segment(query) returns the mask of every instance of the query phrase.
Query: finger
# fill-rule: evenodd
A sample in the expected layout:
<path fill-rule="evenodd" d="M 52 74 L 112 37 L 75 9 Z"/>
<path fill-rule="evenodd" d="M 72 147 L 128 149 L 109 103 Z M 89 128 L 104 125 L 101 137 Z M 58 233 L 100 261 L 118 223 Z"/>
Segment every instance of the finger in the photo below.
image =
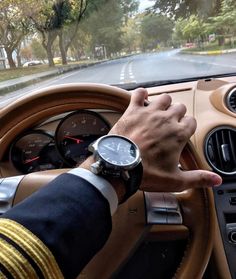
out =
<path fill-rule="evenodd" d="M 197 127 L 197 123 L 194 117 L 189 116 L 185 116 L 178 122 L 184 126 L 185 134 L 187 138 L 190 138 L 194 133 Z"/>
<path fill-rule="evenodd" d="M 172 99 L 169 95 L 165 94 L 160 94 L 162 95 L 157 96 L 155 100 L 156 101 L 151 102 L 149 106 L 155 107 L 155 109 L 164 110 L 168 109 L 171 104 L 172 100 Z"/>
<path fill-rule="evenodd" d="M 196 170 L 192 171 L 188 171 L 182 172 L 183 179 L 184 183 L 184 188 L 186 189 L 191 188 L 210 187 L 218 186 L 222 184 L 222 180 L 220 176 L 216 174 L 209 171 L 199 170 Z"/>
<path fill-rule="evenodd" d="M 173 117 L 177 119 L 177 121 L 179 121 L 185 116 L 187 109 L 185 105 L 180 103 L 176 103 L 171 105 L 170 106 L 167 110 Z"/>
<path fill-rule="evenodd" d="M 134 90 L 131 96 L 130 105 L 133 106 L 144 106 L 145 99 L 146 101 L 148 97 L 148 93 L 146 89 L 142 88 L 137 88 L 139 89 Z"/>

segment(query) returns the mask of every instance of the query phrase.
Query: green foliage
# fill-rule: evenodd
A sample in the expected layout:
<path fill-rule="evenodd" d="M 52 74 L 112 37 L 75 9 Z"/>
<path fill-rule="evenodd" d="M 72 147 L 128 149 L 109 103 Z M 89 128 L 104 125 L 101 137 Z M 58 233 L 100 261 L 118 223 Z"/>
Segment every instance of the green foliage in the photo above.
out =
<path fill-rule="evenodd" d="M 229 0 L 223 0 L 222 3 L 222 7 L 221 11 L 218 16 L 210 18 L 208 27 L 209 31 L 212 31 L 219 34 L 227 34 L 227 35 L 231 34 L 235 34 L 236 30 L 236 5 L 235 1 Z"/>
<path fill-rule="evenodd" d="M 141 29 L 142 45 L 143 49 L 151 49 L 156 48 L 158 44 L 162 43 L 166 44 L 169 39 L 170 41 L 173 28 L 173 22 L 167 17 L 163 15 L 157 14 L 153 14 L 149 15 L 145 15 L 141 23 Z"/>
<path fill-rule="evenodd" d="M 117 1 L 113 0 L 112 1 L 108 1 L 101 7 L 97 10 L 92 13 L 85 21 L 87 32 L 91 35 L 92 41 L 92 47 L 94 50 L 96 46 L 105 46 L 108 57 L 112 53 L 118 52 L 121 50 L 122 46 L 121 36 L 122 34 L 121 28 L 123 23 L 123 15 L 121 7 Z"/>
<path fill-rule="evenodd" d="M 200 18 L 195 15 L 193 15 L 188 18 L 188 19 L 179 18 L 177 21 L 175 26 L 174 39 L 178 39 L 183 40 L 190 42 L 193 42 L 198 39 L 205 34 L 205 23 Z"/>
<path fill-rule="evenodd" d="M 191 16 L 192 15 L 198 15 L 201 17 L 207 18 L 208 16 L 212 16 L 217 14 L 219 12 L 221 5 L 221 0 L 155 0 L 155 3 L 152 9 L 152 10 L 157 11 L 172 17 L 173 18 L 177 19 L 182 17 L 183 18 L 187 18 Z"/>
<path fill-rule="evenodd" d="M 139 1 L 135 0 L 118 0 L 119 3 L 121 7 L 122 11 L 122 12 L 124 16 L 125 23 L 127 23 L 128 19 L 132 17 L 133 17 L 133 16 L 138 10 L 139 5 Z"/>
<path fill-rule="evenodd" d="M 31 45 L 32 53 L 35 58 L 35 59 L 40 60 L 45 60 L 47 58 L 47 54 L 40 41 L 36 39 L 33 39 Z"/>
<path fill-rule="evenodd" d="M 30 32 L 31 27 L 28 19 L 23 13 L 21 9 L 21 5 L 20 1 L 0 1 L 0 43 L 5 49 L 10 67 L 14 68 L 16 66 L 14 60 L 13 62 L 12 54 L 14 50 L 19 50 L 21 42 L 26 35 L 26 34 Z"/>
<path fill-rule="evenodd" d="M 130 52 L 134 51 L 139 50 L 141 44 L 140 33 L 141 35 L 140 26 L 140 17 L 138 16 L 130 18 L 129 18 L 124 26 L 123 25 L 122 32 L 122 40 L 124 48 L 125 51 L 130 53 Z"/>

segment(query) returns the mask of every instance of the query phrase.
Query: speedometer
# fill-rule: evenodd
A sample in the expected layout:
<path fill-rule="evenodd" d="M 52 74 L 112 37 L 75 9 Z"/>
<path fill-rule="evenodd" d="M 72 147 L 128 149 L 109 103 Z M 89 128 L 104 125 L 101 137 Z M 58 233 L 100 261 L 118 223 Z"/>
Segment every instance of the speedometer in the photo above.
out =
<path fill-rule="evenodd" d="M 103 117 L 93 111 L 81 110 L 70 114 L 62 120 L 59 124 L 55 134 L 55 138 L 58 150 L 64 160 L 68 166 L 73 167 L 77 164 L 82 163 L 89 155 L 88 146 L 94 141 L 98 138 L 102 136 L 107 134 L 110 129 L 110 125 L 108 123 Z"/>
<path fill-rule="evenodd" d="M 50 135 L 42 131 L 33 131 L 25 134 L 18 138 L 12 145 L 10 151 L 10 159 L 16 169 L 23 173 L 28 173 L 45 170 L 61 168 L 63 166 L 63 162 L 58 153 L 55 146 L 54 138 Z"/>

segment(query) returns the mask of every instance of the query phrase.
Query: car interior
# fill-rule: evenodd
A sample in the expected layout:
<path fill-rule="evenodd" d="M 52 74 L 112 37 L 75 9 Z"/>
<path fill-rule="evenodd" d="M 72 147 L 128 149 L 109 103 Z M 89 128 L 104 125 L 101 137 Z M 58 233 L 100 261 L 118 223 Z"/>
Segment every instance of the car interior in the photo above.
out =
<path fill-rule="evenodd" d="M 46 75 L 36 81 L 32 90 L 22 89 L 21 94 L 0 97 L 0 215 L 21 202 L 33 193 L 46 185 L 59 175 L 79 165 L 91 154 L 87 146 L 100 137 L 107 134 L 126 109 L 135 88 L 142 87 L 147 89 L 150 103 L 162 93 L 170 95 L 174 103 L 183 103 L 187 108 L 187 114 L 194 117 L 197 122 L 197 129 L 183 150 L 178 167 L 182 170 L 204 169 L 213 171 L 223 178 L 222 186 L 203 188 L 196 188 L 174 193 L 167 192 L 163 193 L 139 191 L 120 206 L 112 218 L 112 232 L 107 242 L 100 252 L 91 260 L 77 278 L 82 279 L 216 279 L 236 279 L 236 121 L 236 82 L 235 63 L 236 21 L 230 22 L 236 18 L 236 6 L 232 0 L 195 1 L 191 0 L 169 1 L 161 0 L 139 1 L 104 1 L 101 14 L 93 6 L 89 12 L 91 19 L 85 17 L 85 10 L 81 11 L 74 25 L 75 18 L 70 19 L 73 24 L 70 31 L 67 24 L 69 17 L 59 27 L 63 32 L 53 34 L 52 44 L 45 47 L 48 51 L 41 60 L 40 55 L 28 55 L 29 47 L 25 48 L 26 57 L 24 70 L 41 69 L 50 71 L 47 86 L 41 86 L 41 82 L 46 80 Z M 29 34 L 24 43 L 30 40 L 39 54 L 43 48 L 39 46 L 52 30 L 42 33 L 32 24 L 37 21 L 43 1 L 35 5 L 34 1 L 29 1 L 26 12 L 31 12 Z M 68 62 L 60 56 L 60 36 L 71 35 L 75 31 L 74 36 L 77 40 L 71 47 Z M 118 35 L 125 33 L 133 35 L 132 31 L 137 24 L 140 34 L 144 32 L 143 38 L 131 37 L 130 49 L 126 46 L 117 50 L 119 44 Z M 111 7 L 115 7 L 121 15 L 122 4 L 136 2 L 136 9 L 120 17 L 119 23 L 108 22 L 109 16 L 116 18 Z M 225 31 L 223 23 L 213 30 L 213 25 L 230 13 L 229 5 L 235 5 L 233 12 L 226 20 L 230 27 Z M 164 35 L 171 33 L 169 37 L 164 36 L 152 39 L 153 32 L 160 25 Z M 220 7 L 215 14 L 208 12 L 216 3 L 220 3 Z M 67 72 L 60 63 L 75 62 Z M 154 14 L 155 28 L 151 28 L 150 12 Z M 0 54 L 5 51 L 0 34 Z M 8 57 L 10 67 L 14 67 L 14 59 Z M 0 33 L 2 21 L 1 4 L 0 0 Z M 14 1 L 19 8 L 24 1 Z M 137 2 L 143 5 L 143 10 L 138 10 Z M 72 76 L 77 70 L 78 74 L 73 81 Z M 5 67 L 7 58 L 1 58 Z M 180 39 L 181 29 L 186 31 Z M 186 10 L 185 19 L 180 13 Z M 35 6 L 35 10 L 30 8 L 30 2 Z M 200 2 L 200 12 L 195 9 Z M 199 52 L 204 46 L 208 51 Z M 65 82 L 66 78 L 71 78 L 72 82 Z M 47 20 L 51 23 L 60 22 L 55 20 Z M 229 48 L 222 53 L 223 46 Z M 204 27 L 207 31 L 199 34 Z M 102 72 L 104 65 L 109 67 Z M 14 11 L 10 5 L 10 14 Z M 80 25 L 86 29 L 80 31 Z M 117 28 L 123 23 L 122 29 Z M 93 42 L 92 33 L 96 38 Z M 58 72 L 56 78 L 53 72 Z M 94 3 L 99 1 L 87 1 Z M 193 36 L 195 30 L 197 35 Z"/>
<path fill-rule="evenodd" d="M 147 88 L 150 102 L 161 93 L 169 93 L 174 102 L 184 103 L 187 107 L 187 113 L 195 117 L 198 124 L 196 132 L 182 153 L 179 167 L 186 169 L 204 168 L 221 174 L 224 180 L 222 186 L 209 189 L 197 189 L 176 193 L 144 193 L 140 191 L 121 206 L 113 217 L 113 228 L 112 233 L 106 245 L 91 261 L 78 278 L 222 278 L 232 278 L 235 273 L 234 258 L 236 225 L 235 196 L 234 182 L 235 178 L 235 102 L 236 86 L 234 77 L 219 79 L 204 79 L 192 82 Z M 11 202 L 15 205 L 61 173 L 81 162 L 88 154 L 87 145 L 96 138 L 107 133 L 110 127 L 115 123 L 127 106 L 132 92 L 113 86 L 98 84 L 66 84 L 39 90 L 12 102 L 0 110 L 1 132 L 0 169 L 2 178 L 24 175 Z M 29 157 L 21 161 L 23 151 Z M 78 135 L 78 126 L 82 126 L 82 134 Z M 78 142 L 78 136 L 83 143 Z"/>

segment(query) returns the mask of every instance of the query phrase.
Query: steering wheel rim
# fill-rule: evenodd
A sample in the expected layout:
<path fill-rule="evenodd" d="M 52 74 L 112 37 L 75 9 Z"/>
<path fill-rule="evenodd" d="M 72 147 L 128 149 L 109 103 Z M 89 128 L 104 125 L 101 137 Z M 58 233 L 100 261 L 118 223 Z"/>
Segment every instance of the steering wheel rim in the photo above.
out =
<path fill-rule="evenodd" d="M 20 133 L 49 117 L 60 113 L 77 109 L 108 109 L 122 112 L 127 108 L 130 98 L 129 92 L 119 88 L 106 85 L 96 84 L 71 84 L 51 87 L 46 89 L 40 90 L 19 99 L 8 105 L 0 111 L 0 123 L 1 127 L 0 136 L 1 147 L 0 154 L 0 158 L 2 159 L 6 150 L 16 133 Z M 188 279 L 191 278 L 201 278 L 203 275 L 211 254 L 213 242 L 213 234 L 215 225 L 214 204 L 212 190 L 199 188 L 183 192 L 176 195 L 182 208 L 184 224 L 189 228 L 189 232 L 188 244 L 181 262 L 175 274 L 174 278 Z M 87 279 L 98 278 L 109 278 L 114 271 L 143 238 L 150 228 L 145 224 L 145 209 L 143 195 L 140 191 L 120 207 L 116 215 L 117 221 L 113 221 L 113 231 L 111 236 L 104 248 L 86 267 L 82 277 Z M 14 200 L 14 205 L 34 191 L 60 174 L 63 170 L 49 171 L 27 175 L 22 181 L 19 187 Z M 188 142 L 181 156 L 181 165 L 186 169 L 193 169 L 202 168 L 201 163 L 192 145 Z M 122 252 L 116 251 L 119 255 L 116 254 L 115 260 L 111 259 L 110 255 L 115 254 L 110 251 L 107 258 L 112 262 L 109 265 L 104 259 L 104 253 L 113 247 L 118 248 Z M 122 226 L 118 219 L 121 219 L 123 214 L 124 220 L 128 221 L 130 226 L 135 226 L 134 232 L 129 235 L 131 228 L 124 223 Z M 136 218 L 130 220 L 129 216 L 132 209 L 136 210 Z M 116 245 L 110 243 L 114 237 L 120 239 Z M 126 234 L 120 232 L 120 228 L 126 230 Z M 33 183 L 35 187 L 29 188 Z M 124 247 L 120 246 L 123 242 Z M 126 238 L 124 242 L 124 235 Z"/>

